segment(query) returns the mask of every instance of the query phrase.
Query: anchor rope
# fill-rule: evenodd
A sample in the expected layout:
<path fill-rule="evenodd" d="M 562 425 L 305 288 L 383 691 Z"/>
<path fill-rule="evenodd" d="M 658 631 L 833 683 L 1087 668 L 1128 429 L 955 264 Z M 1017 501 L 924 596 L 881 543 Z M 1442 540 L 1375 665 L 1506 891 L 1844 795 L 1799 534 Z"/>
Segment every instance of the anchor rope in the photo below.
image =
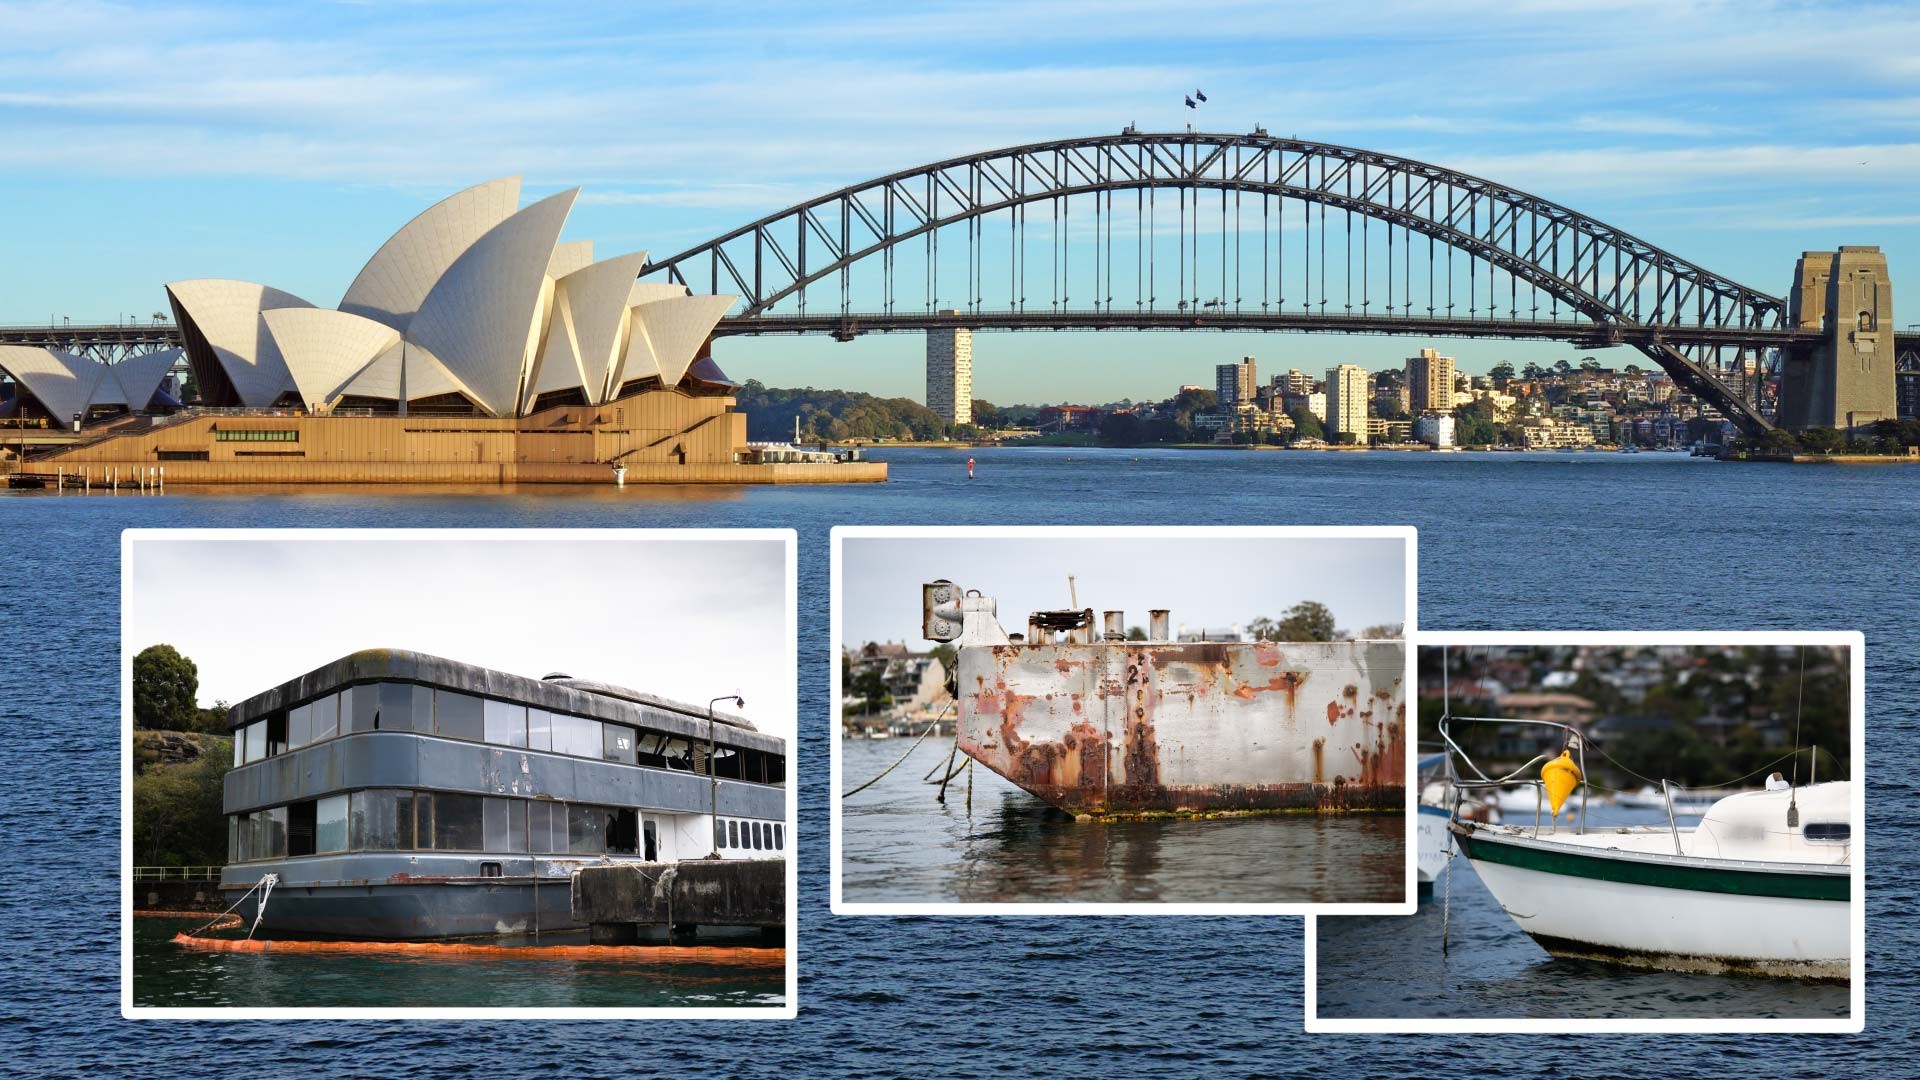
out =
<path fill-rule="evenodd" d="M 905 761 L 931 732 L 937 729 L 941 721 L 953 705 L 950 699 L 939 716 L 934 719 L 901 757 L 869 781 L 843 794 L 843 799 L 859 793 L 879 781 Z"/>
<path fill-rule="evenodd" d="M 203 931 L 213 927 L 223 919 L 229 916 L 251 895 L 270 879 L 277 881 L 277 875 L 268 874 L 264 876 L 237 899 L 233 904 L 207 923 L 188 932 L 189 935 L 197 935 Z M 237 922 L 224 924 L 221 928 L 238 925 Z"/>

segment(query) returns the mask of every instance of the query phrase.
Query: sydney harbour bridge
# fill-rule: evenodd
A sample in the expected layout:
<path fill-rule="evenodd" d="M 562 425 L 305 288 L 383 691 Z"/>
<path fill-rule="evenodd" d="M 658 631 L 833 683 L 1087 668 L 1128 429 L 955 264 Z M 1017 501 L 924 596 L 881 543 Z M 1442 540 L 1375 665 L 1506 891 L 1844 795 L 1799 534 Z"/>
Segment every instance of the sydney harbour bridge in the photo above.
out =
<path fill-rule="evenodd" d="M 1890 417 L 1895 363 L 1915 367 L 1920 333 L 1895 333 L 1884 258 L 1872 247 L 1808 254 L 1795 269 L 1793 295 L 1782 297 L 1745 285 L 1573 209 L 1496 182 L 1406 157 L 1268 134 L 1142 133 L 1129 128 L 1118 134 L 1031 144 L 949 159 L 829 192 L 644 266 L 641 278 L 741 297 L 714 335 L 825 334 L 844 340 L 868 333 L 940 330 L 1208 330 L 1325 332 L 1560 341 L 1584 350 L 1620 346 L 1636 349 L 1749 435 L 1779 426 L 1838 426 Z M 173 343 L 170 325 L 4 328 L 0 342 L 64 347 L 109 359 L 118 351 Z M 1878 363 L 1885 393 L 1849 384 L 1849 371 Z M 1781 378 L 1777 409 L 1758 390 L 1773 373 Z"/>

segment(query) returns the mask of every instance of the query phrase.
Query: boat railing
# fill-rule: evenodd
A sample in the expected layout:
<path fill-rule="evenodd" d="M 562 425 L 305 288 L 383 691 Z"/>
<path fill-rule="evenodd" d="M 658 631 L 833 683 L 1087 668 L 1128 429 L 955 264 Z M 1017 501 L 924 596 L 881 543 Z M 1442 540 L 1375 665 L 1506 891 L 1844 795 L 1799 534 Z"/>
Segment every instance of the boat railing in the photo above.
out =
<path fill-rule="evenodd" d="M 1552 721 L 1533 719 L 1460 716 L 1447 714 L 1441 717 L 1438 724 L 1440 736 L 1447 749 L 1450 770 L 1455 757 L 1471 771 L 1471 776 L 1457 769 L 1453 782 L 1455 795 L 1450 812 L 1450 820 L 1459 820 L 1459 808 L 1467 792 L 1518 786 L 1533 787 L 1536 795 L 1536 815 L 1533 829 L 1535 836 L 1541 832 L 1543 816 L 1551 820 L 1554 832 L 1559 828 L 1557 815 L 1542 815 L 1547 803 L 1544 780 L 1537 776 L 1530 779 L 1521 776 L 1528 770 L 1552 759 L 1549 752 L 1538 753 L 1517 768 L 1500 777 L 1490 777 L 1453 737 L 1452 724 L 1483 724 L 1549 728 L 1563 733 L 1562 749 L 1574 750 L 1581 775 L 1579 812 L 1575 828 L 1576 833 L 1584 833 L 1587 814 L 1587 770 L 1584 754 L 1585 740 L 1580 731 L 1571 725 Z"/>
<path fill-rule="evenodd" d="M 132 868 L 132 881 L 139 882 L 182 881 L 218 881 L 223 867 L 217 866 L 136 866 Z"/>

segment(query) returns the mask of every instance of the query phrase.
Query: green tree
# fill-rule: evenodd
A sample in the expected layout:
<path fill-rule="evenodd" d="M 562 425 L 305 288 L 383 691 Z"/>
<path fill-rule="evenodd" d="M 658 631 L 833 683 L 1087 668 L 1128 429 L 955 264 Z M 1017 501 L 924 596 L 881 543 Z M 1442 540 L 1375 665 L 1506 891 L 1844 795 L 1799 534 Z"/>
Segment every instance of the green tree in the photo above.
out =
<path fill-rule="evenodd" d="M 132 671 L 133 711 L 135 728 L 190 731 L 201 729 L 197 695 L 198 682 L 196 665 L 169 644 L 157 644 L 145 648 L 134 657 Z"/>
<path fill-rule="evenodd" d="M 1295 437 L 1306 438 L 1324 439 L 1325 433 L 1324 426 L 1319 418 L 1307 408 L 1300 407 L 1293 410 L 1288 414 L 1293 421 Z"/>
<path fill-rule="evenodd" d="M 1263 617 L 1253 620 L 1248 628 L 1256 640 L 1293 642 L 1334 640 L 1336 631 L 1335 619 L 1331 611 L 1323 604 L 1316 601 L 1303 601 L 1291 606 L 1278 621 Z"/>
<path fill-rule="evenodd" d="M 1543 377 L 1546 372 L 1541 366 L 1536 363 L 1529 362 L 1524 367 L 1522 371 L 1523 377 L 1528 380 L 1536 380 Z"/>
<path fill-rule="evenodd" d="M 1131 641 L 1144 641 L 1148 639 L 1147 631 L 1143 628 L 1138 626 L 1132 626 L 1127 629 L 1126 636 L 1126 640 Z"/>
<path fill-rule="evenodd" d="M 135 862 L 142 866 L 220 865 L 225 862 L 226 825 L 222 803 L 222 779 L 230 767 L 231 746 L 229 741 L 221 738 L 191 763 L 150 767 L 134 776 L 132 802 L 132 843 Z"/>
<path fill-rule="evenodd" d="M 864 699 L 864 708 L 868 713 L 878 712 L 890 705 L 893 701 L 887 691 L 886 684 L 880 667 L 876 664 L 857 674 L 852 683 L 853 693 Z"/>
<path fill-rule="evenodd" d="M 1801 445 L 1811 453 L 1830 454 L 1841 448 L 1845 438 L 1834 428 L 1816 427 L 1801 431 L 1798 436 Z"/>
<path fill-rule="evenodd" d="M 1493 366 L 1489 373 L 1497 388 L 1502 389 L 1515 378 L 1515 370 L 1512 364 L 1504 361 Z"/>
<path fill-rule="evenodd" d="M 975 425 L 986 430 L 994 430 L 1002 425 L 1001 410 L 991 403 L 977 398 L 972 400 L 972 415 Z"/>
<path fill-rule="evenodd" d="M 936 645 L 929 651 L 930 655 L 941 663 L 944 671 L 950 676 L 955 675 L 958 659 L 958 648 L 951 643 L 944 642 Z"/>
<path fill-rule="evenodd" d="M 1147 425 L 1136 413 L 1108 413 L 1101 421 L 1098 436 L 1100 443 L 1115 446 L 1135 446 L 1147 440 Z"/>
<path fill-rule="evenodd" d="M 1565 358 L 1561 358 L 1554 363 L 1553 370 L 1563 376 L 1570 374 L 1573 369 L 1573 364 Z"/>

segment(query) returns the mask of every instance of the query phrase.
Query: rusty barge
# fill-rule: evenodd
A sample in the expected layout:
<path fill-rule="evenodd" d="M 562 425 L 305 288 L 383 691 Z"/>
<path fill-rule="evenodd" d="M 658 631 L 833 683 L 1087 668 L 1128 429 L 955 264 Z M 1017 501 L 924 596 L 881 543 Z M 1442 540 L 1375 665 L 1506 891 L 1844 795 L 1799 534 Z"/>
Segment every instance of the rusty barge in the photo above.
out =
<path fill-rule="evenodd" d="M 959 750 L 1056 808 L 1078 815 L 1105 816 L 1300 811 L 1405 811 L 1407 648 L 1400 639 L 1318 642 L 1175 641 L 1167 610 L 1152 611 L 1146 641 L 1126 640 L 1123 612 L 1104 612 L 1104 630 L 1096 630 L 1093 609 L 1033 612 L 1025 633 L 1009 634 L 998 624 L 995 599 L 942 580 L 923 585 L 923 634 L 958 646 L 954 690 Z"/>

